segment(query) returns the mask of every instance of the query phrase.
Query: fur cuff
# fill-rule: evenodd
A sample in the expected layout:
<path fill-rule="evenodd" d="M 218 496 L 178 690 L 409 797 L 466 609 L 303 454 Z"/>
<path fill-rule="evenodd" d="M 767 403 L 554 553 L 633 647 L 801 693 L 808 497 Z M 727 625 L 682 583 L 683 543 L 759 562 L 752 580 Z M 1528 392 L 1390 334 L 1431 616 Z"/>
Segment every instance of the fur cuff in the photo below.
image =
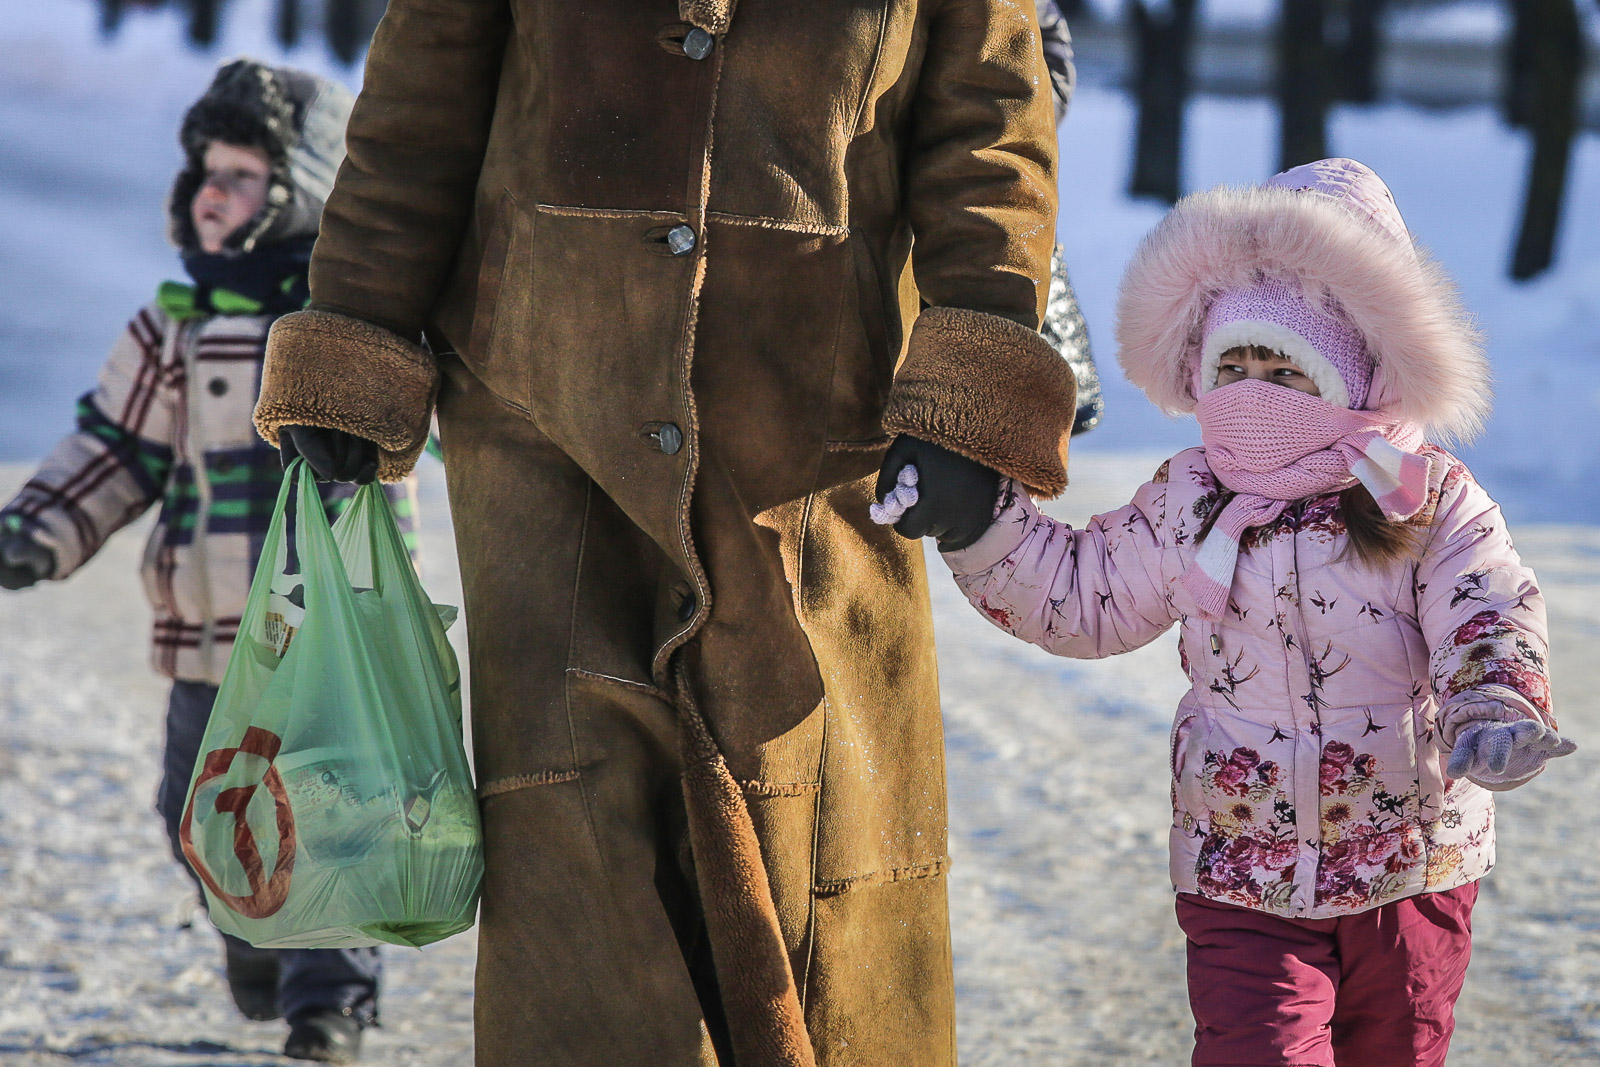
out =
<path fill-rule="evenodd" d="M 325 311 L 311 310 L 286 315 L 273 324 L 269 335 L 261 391 L 254 418 L 259 434 L 275 447 L 280 428 L 293 424 L 342 430 L 376 442 L 380 449 L 379 479 L 396 482 L 410 473 L 427 441 L 439 372 L 430 353 L 388 330 L 353 317 Z"/>
<path fill-rule="evenodd" d="M 906 355 L 891 389 L 883 422 L 889 433 L 906 433 L 955 451 L 1014 478 L 1040 497 L 1055 497 L 1065 488 L 1068 444 L 1075 416 L 1076 384 L 1070 366 L 1037 332 L 1000 316 L 959 308 L 929 308 L 915 321 Z"/>

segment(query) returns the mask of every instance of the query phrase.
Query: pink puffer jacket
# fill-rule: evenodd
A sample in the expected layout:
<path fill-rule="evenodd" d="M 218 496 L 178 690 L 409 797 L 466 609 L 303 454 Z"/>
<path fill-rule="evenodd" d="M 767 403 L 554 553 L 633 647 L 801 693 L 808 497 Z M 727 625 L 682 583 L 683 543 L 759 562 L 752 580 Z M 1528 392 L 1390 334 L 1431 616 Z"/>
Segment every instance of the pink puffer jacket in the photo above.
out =
<path fill-rule="evenodd" d="M 1177 890 L 1287 916 L 1320 918 L 1360 912 L 1402 897 L 1459 886 L 1483 876 L 1494 862 L 1492 794 L 1470 782 L 1445 778 L 1446 753 L 1434 742 L 1436 710 L 1457 693 L 1480 686 L 1550 725 L 1545 607 L 1532 573 L 1520 563 L 1497 507 L 1457 459 L 1431 446 L 1430 500 L 1414 520 L 1425 545 L 1419 559 L 1380 571 L 1344 557 L 1347 541 L 1336 494 L 1301 502 L 1270 527 L 1246 532 L 1225 618 L 1214 624 L 1197 617 L 1176 579 L 1194 558 L 1196 534 L 1219 497 L 1202 448 L 1187 450 L 1165 464 L 1128 505 L 1075 530 L 1040 513 L 1024 492 L 1012 489 L 994 526 L 974 546 L 945 556 L 967 598 L 1000 628 L 1059 655 L 1094 659 L 1136 649 L 1179 623 L 1181 663 L 1191 682 L 1172 729 L 1173 799 L 1170 870 Z"/>

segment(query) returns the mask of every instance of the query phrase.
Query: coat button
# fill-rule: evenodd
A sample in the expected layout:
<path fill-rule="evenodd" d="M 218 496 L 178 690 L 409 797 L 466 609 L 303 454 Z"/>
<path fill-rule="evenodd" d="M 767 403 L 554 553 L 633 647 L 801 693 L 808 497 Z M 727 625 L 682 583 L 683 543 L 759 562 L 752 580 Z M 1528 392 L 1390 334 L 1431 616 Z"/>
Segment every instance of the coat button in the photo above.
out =
<path fill-rule="evenodd" d="M 680 622 L 688 622 L 693 616 L 697 607 L 696 598 L 691 594 L 685 594 L 680 597 L 677 614 Z"/>
<path fill-rule="evenodd" d="M 207 387 L 209 392 L 216 397 L 221 397 L 227 393 L 229 386 L 227 380 L 221 377 L 217 377 L 210 380 Z"/>
<path fill-rule="evenodd" d="M 673 255 L 683 255 L 693 250 L 696 244 L 696 235 L 694 230 L 686 224 L 681 224 L 669 230 L 666 236 L 667 245 Z"/>
<path fill-rule="evenodd" d="M 678 257 L 687 255 L 696 248 L 698 240 L 695 230 L 689 225 L 681 223 L 673 226 L 659 226 L 649 229 L 641 236 L 645 249 L 652 254 L 667 257 Z"/>
<path fill-rule="evenodd" d="M 644 430 L 644 435 L 654 442 L 661 452 L 668 455 L 676 454 L 681 448 L 683 443 L 683 436 L 679 426 L 669 422 L 655 425 Z"/>
<path fill-rule="evenodd" d="M 711 52 L 716 40 L 710 33 L 696 26 L 688 32 L 683 41 L 682 47 L 685 55 L 689 58 L 697 61 L 702 60 Z"/>

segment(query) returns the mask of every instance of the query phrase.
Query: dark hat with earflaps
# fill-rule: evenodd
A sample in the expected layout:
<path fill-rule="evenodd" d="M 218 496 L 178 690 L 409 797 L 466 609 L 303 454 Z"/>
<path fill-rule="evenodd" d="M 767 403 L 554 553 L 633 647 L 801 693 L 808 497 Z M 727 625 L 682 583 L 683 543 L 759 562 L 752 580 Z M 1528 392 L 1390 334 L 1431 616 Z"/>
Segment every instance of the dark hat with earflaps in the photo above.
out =
<path fill-rule="evenodd" d="M 344 153 L 344 129 L 354 100 L 342 85 L 300 70 L 274 67 L 243 57 L 220 66 L 206 92 L 187 110 L 178 135 L 185 154 L 185 164 L 175 180 L 168 202 L 169 238 L 182 251 L 196 251 L 198 243 L 189 208 L 204 179 L 204 155 L 209 145 L 219 142 L 261 150 L 271 166 L 266 204 L 256 216 L 228 238 L 227 248 L 236 252 L 249 252 L 261 243 L 315 235 L 321 211 Z"/>

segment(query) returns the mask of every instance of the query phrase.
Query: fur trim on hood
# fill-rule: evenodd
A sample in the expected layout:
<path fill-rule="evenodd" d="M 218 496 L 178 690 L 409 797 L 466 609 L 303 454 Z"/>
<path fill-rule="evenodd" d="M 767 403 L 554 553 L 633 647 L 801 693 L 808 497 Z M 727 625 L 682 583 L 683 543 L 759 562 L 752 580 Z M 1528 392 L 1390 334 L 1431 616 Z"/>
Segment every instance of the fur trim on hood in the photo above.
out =
<path fill-rule="evenodd" d="M 272 166 L 266 206 L 252 220 L 227 239 L 228 250 L 247 253 L 260 244 L 317 234 L 322 209 L 345 151 L 344 135 L 354 96 L 341 85 L 300 70 L 272 67 L 247 58 L 224 63 L 203 95 L 186 113 L 179 133 L 186 163 L 177 176 L 168 200 L 169 239 L 184 253 L 198 251 L 198 240 L 190 214 L 190 205 L 204 178 L 203 156 L 209 144 L 219 141 L 262 150 Z"/>
<path fill-rule="evenodd" d="M 1167 413 L 1192 413 L 1206 311 L 1219 292 L 1247 287 L 1265 278 L 1296 278 L 1309 299 L 1341 315 L 1360 332 L 1376 367 L 1366 408 L 1385 411 L 1421 426 L 1431 437 L 1466 441 L 1481 430 L 1491 408 L 1491 376 L 1478 333 L 1442 268 L 1400 233 L 1357 204 L 1318 189 L 1270 186 L 1241 188 L 1223 187 L 1185 197 L 1142 242 L 1123 278 L 1118 303 L 1119 360 L 1127 377 Z M 1354 161 L 1326 161 L 1362 169 Z"/>

